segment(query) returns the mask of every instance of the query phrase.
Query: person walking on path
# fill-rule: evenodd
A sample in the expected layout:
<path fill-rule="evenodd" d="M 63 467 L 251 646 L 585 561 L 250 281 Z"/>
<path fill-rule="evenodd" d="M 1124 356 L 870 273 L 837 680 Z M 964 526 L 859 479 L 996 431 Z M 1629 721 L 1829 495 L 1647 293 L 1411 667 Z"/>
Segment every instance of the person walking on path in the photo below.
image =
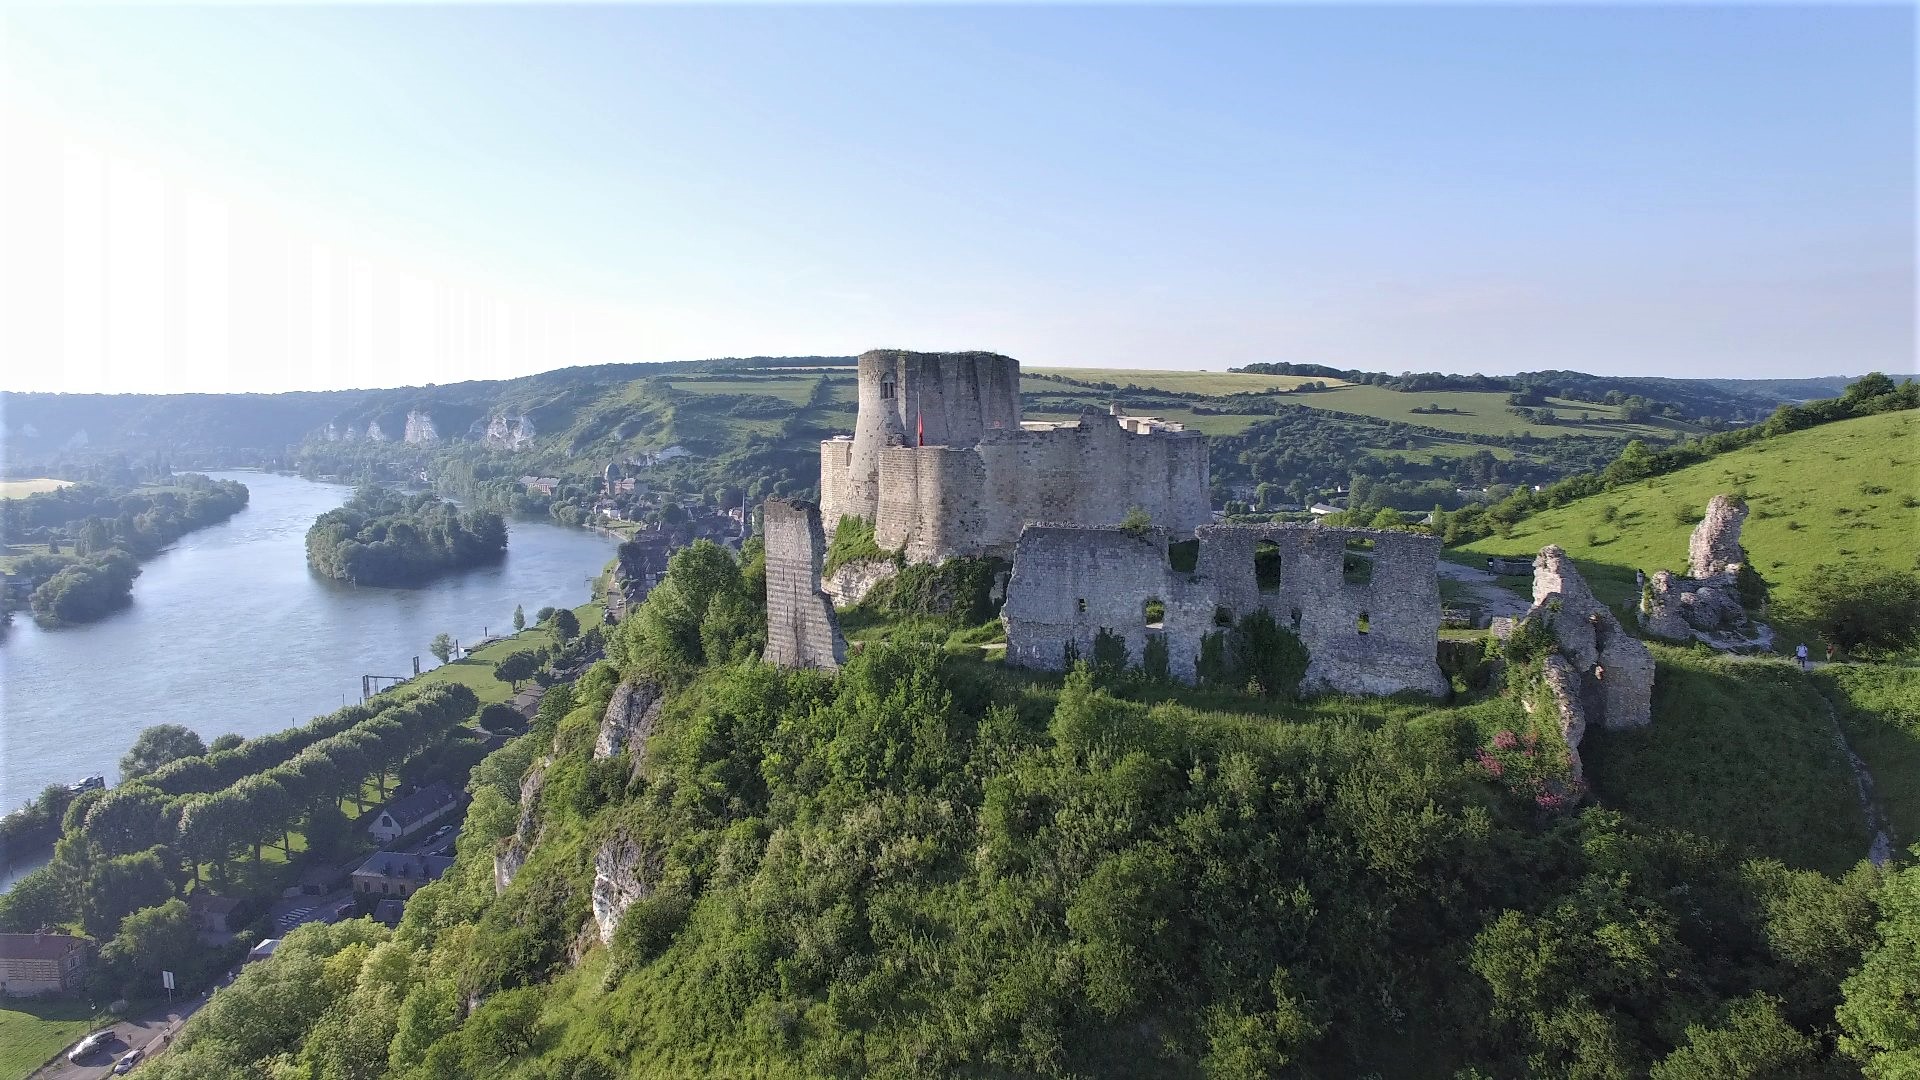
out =
<path fill-rule="evenodd" d="M 1825 645 L 1827 662 L 1831 664 L 1835 662 L 1836 652 L 1836 647 L 1833 642 L 1829 641 Z"/>
<path fill-rule="evenodd" d="M 1808 670 L 1810 665 L 1808 646 L 1803 642 L 1796 647 L 1795 654 L 1798 665 L 1803 671 Z"/>

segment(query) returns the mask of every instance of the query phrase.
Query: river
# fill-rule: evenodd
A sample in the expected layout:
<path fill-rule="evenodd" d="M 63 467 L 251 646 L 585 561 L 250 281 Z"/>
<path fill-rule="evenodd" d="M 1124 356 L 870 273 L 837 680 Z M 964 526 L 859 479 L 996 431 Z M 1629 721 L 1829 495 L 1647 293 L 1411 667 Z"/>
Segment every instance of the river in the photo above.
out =
<path fill-rule="evenodd" d="M 91 624 L 43 631 L 22 611 L 0 641 L 0 813 L 18 807 L 51 783 L 71 783 L 94 773 L 117 779 L 116 763 L 142 728 L 159 723 L 182 723 L 209 741 L 227 731 L 249 737 L 293 726 L 359 698 L 361 674 L 405 675 L 418 655 L 424 670 L 435 665 L 427 644 L 442 630 L 464 641 L 510 631 L 513 607 L 572 606 L 586 601 L 590 581 L 614 554 L 615 540 L 602 534 L 534 520 L 510 520 L 508 555 L 496 565 L 448 574 L 418 588 L 344 586 L 313 574 L 304 563 L 304 534 L 317 515 L 344 502 L 352 488 L 267 472 L 211 473 L 240 481 L 250 489 L 250 505 L 227 522 L 191 533 L 147 563 L 134 583 L 132 605 Z"/>

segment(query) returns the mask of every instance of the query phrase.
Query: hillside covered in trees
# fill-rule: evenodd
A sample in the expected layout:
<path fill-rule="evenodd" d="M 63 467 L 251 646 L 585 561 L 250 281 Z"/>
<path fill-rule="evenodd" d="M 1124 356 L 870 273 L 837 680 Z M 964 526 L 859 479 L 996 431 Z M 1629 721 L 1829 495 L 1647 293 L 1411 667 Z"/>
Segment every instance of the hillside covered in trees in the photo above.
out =
<path fill-rule="evenodd" d="M 507 533 L 503 517 L 495 510 L 462 510 L 430 494 L 407 495 L 380 488 L 361 487 L 344 505 L 319 516 L 306 535 L 307 559 L 313 570 L 339 581 L 370 585 L 403 585 L 418 582 L 436 574 L 496 561 L 506 553 Z"/>
<path fill-rule="evenodd" d="M 1064 677 L 1007 669 L 978 648 L 996 625 L 965 598 L 976 575 L 963 561 L 848 617 L 862 645 L 837 675 L 762 665 L 764 571 L 751 545 L 743 563 L 700 543 L 675 555 L 666 581 L 610 635 L 607 660 L 547 695 L 533 727 L 482 764 L 452 872 L 413 897 L 396 931 L 361 922 L 303 928 L 204 1009 L 152 1069 L 156 1077 L 604 1078 L 653 1075 L 968 1076 L 1896 1076 L 1920 1049 L 1908 1017 L 1920 928 L 1920 869 L 1866 864 L 1867 834 L 1817 686 L 1783 663 L 1732 663 L 1660 646 L 1654 724 L 1641 732 L 1589 734 L 1587 789 L 1571 783 L 1559 731 L 1521 708 L 1500 670 L 1526 664 L 1488 644 L 1480 662 L 1456 664 L 1453 700 L 1295 699 L 1228 670 L 1192 689 L 1099 660 Z M 1853 709 L 1883 715 L 1875 690 L 1830 689 Z"/>

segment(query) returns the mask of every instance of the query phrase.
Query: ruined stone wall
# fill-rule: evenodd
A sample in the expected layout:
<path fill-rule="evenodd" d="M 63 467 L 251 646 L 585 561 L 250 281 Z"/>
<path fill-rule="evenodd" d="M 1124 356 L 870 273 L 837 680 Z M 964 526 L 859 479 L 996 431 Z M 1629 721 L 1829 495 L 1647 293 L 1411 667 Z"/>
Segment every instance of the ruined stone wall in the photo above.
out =
<path fill-rule="evenodd" d="M 1069 640 L 1087 656 L 1094 636 L 1102 627 L 1126 637 L 1131 658 L 1138 663 L 1148 632 L 1142 615 L 1147 599 L 1161 599 L 1171 675 L 1190 682 L 1203 637 L 1258 610 L 1299 636 L 1311 656 L 1301 690 L 1378 695 L 1411 689 L 1442 696 L 1449 688 L 1436 660 L 1440 610 L 1436 565 L 1439 540 L 1430 536 L 1381 530 L 1329 529 L 1305 525 L 1209 526 L 1198 529 L 1199 555 L 1193 575 L 1174 572 L 1166 559 L 1166 533 L 1154 529 L 1151 542 L 1117 528 L 1085 528 L 1031 525 L 1020 535 L 1003 619 L 1008 627 L 1008 662 L 1058 670 Z M 1371 542 L 1371 581 L 1348 583 L 1343 570 L 1350 541 Z M 1262 591 L 1253 561 L 1260 543 L 1273 543 L 1282 563 L 1278 583 Z"/>
<path fill-rule="evenodd" d="M 883 549 L 903 551 L 910 562 L 935 562 L 955 556 L 1010 556 L 1026 524 L 1037 521 L 1094 526 L 1120 523 L 1133 506 L 1146 510 L 1158 525 L 1182 536 L 1209 521 L 1206 438 L 1197 433 L 1132 434 L 1105 417 L 1091 417 L 1081 425 L 1034 431 L 991 431 L 971 450 L 936 447 L 890 447 L 880 452 L 880 494 L 876 506 L 876 540 Z"/>
<path fill-rule="evenodd" d="M 1727 494 L 1717 494 L 1710 499 L 1704 517 L 1690 537 L 1689 552 L 1689 576 L 1696 579 L 1704 579 L 1738 566 L 1743 560 L 1740 542 L 1741 529 L 1748 512 L 1744 505 Z"/>
<path fill-rule="evenodd" d="M 850 439 L 840 437 L 823 441 L 821 445 L 821 457 L 820 510 L 824 527 L 830 537 L 843 516 L 860 513 L 849 502 L 848 488 L 853 443 Z"/>
<path fill-rule="evenodd" d="M 818 510 L 812 503 L 795 500 L 769 499 L 762 508 L 765 539 L 768 627 L 765 661 L 783 666 L 837 669 L 845 660 L 845 646 L 830 599 L 819 588 L 826 544 Z"/>

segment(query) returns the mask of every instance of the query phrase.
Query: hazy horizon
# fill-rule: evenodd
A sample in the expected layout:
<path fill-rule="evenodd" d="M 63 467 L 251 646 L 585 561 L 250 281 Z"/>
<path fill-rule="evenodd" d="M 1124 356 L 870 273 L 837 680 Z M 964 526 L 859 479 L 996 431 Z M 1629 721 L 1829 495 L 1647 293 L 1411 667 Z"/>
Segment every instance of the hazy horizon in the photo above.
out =
<path fill-rule="evenodd" d="M 852 355 L 877 345 L 1002 351 L 1031 367 L 1211 369 L 1276 360 L 1370 370 L 1503 374 L 1545 368 L 1675 378 L 1803 378 L 1914 369 L 1914 10 L 1909 7 L 444 7 L 10 9 L 0 20 L 0 337 L 0 390 L 88 393 L 208 393 L 387 388 L 509 378 L 569 367 L 759 355 Z"/>

